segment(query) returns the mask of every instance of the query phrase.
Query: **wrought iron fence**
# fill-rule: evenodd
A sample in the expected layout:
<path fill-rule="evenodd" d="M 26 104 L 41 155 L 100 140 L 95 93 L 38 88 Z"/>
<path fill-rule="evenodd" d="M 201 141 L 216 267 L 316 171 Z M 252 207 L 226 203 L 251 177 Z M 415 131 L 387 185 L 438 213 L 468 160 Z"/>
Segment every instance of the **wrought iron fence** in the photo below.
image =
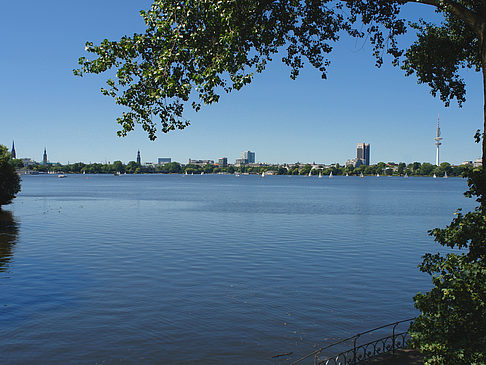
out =
<path fill-rule="evenodd" d="M 290 365 L 299 364 L 312 357 L 314 365 L 355 365 L 361 362 L 383 353 L 391 352 L 395 353 L 395 349 L 405 348 L 410 337 L 407 329 L 406 331 L 397 332 L 397 327 L 401 324 L 408 322 L 412 323 L 415 318 L 408 319 L 388 324 L 363 332 L 357 334 L 353 336 L 332 344 L 322 347 L 307 355 L 291 363 Z M 364 336 L 389 327 L 391 328 L 391 334 L 387 336 L 374 339 L 363 344 L 359 344 L 359 340 Z M 329 349 L 337 346 L 353 341 L 353 347 L 332 356 L 324 355 L 330 353 Z"/>

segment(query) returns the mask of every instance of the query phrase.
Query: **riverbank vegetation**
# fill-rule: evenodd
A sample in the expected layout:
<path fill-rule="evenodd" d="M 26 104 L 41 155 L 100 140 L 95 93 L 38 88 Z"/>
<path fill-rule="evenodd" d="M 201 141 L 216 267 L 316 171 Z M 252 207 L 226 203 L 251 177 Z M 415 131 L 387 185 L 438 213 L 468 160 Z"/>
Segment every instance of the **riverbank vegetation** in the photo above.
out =
<path fill-rule="evenodd" d="M 223 167 L 213 164 L 198 165 L 194 164 L 183 165 L 177 162 L 173 162 L 162 165 L 140 165 L 133 161 L 125 164 L 120 161 L 105 164 L 97 163 L 88 164 L 78 163 L 66 165 L 59 164 L 53 165 L 36 165 L 25 167 L 21 164 L 16 164 L 17 168 L 23 171 L 49 173 L 47 172 L 61 173 L 112 174 L 118 173 L 125 174 L 165 173 L 210 174 L 226 173 L 230 174 L 237 173 L 284 175 L 330 175 L 336 176 L 343 175 L 357 176 L 361 175 L 414 176 L 431 176 L 435 175 L 439 177 L 445 176 L 461 176 L 472 167 L 468 165 L 453 166 L 445 161 L 438 166 L 427 163 L 414 162 L 409 164 L 401 163 L 388 163 L 380 162 L 374 165 L 362 165 L 356 168 L 352 166 L 342 166 L 338 164 L 327 166 L 321 165 L 299 164 L 300 163 L 281 165 L 245 165 L 237 166 L 231 165 Z"/>
<path fill-rule="evenodd" d="M 421 313 L 411 327 L 412 343 L 426 355 L 426 364 L 486 364 L 486 204 L 486 180 L 480 169 L 467 172 L 469 189 L 464 195 L 476 199 L 479 204 L 473 211 L 464 213 L 459 210 L 450 224 L 444 228 L 435 228 L 429 232 L 440 245 L 453 250 L 448 253 L 428 253 L 423 257 L 423 261 L 419 267 L 421 271 L 431 275 L 433 286 L 431 290 L 425 293 L 419 293 L 414 297 L 415 305 Z"/>
<path fill-rule="evenodd" d="M 8 151 L 7 147 L 0 145 L 0 211 L 3 204 L 4 205 L 10 204 L 20 190 L 21 188 L 20 182 L 20 178 L 12 162 L 11 155 Z"/>

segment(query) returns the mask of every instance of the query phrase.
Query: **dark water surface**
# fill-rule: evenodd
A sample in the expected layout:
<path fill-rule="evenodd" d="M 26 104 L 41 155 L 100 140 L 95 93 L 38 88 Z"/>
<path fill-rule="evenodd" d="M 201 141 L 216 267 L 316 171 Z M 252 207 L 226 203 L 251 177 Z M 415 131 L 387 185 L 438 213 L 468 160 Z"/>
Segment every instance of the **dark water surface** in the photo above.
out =
<path fill-rule="evenodd" d="M 293 358 L 313 350 L 315 344 L 320 345 L 390 322 L 415 316 L 412 298 L 416 292 L 430 287 L 430 279 L 416 268 L 423 253 L 438 250 L 426 230 L 449 223 L 456 208 L 472 209 L 474 202 L 461 195 L 467 186 L 463 179 L 347 177 L 324 178 L 289 176 L 192 176 L 170 175 L 114 176 L 70 175 L 63 180 L 53 176 L 24 176 L 22 193 L 0 218 L 0 363 L 94 364 L 133 363 L 189 364 L 195 361 L 206 364 L 274 364 L 273 355 L 293 351 Z"/>

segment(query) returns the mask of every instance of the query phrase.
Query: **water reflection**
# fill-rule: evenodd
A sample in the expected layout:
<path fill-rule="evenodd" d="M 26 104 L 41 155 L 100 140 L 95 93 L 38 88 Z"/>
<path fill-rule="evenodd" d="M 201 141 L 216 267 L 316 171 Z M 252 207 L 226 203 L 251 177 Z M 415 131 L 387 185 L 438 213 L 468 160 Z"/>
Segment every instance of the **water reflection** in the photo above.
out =
<path fill-rule="evenodd" d="M 18 225 L 14 218 L 13 214 L 9 211 L 4 211 L 0 210 L 0 272 L 5 271 L 8 263 L 9 263 L 13 255 L 13 249 L 17 239 L 18 231 Z"/>

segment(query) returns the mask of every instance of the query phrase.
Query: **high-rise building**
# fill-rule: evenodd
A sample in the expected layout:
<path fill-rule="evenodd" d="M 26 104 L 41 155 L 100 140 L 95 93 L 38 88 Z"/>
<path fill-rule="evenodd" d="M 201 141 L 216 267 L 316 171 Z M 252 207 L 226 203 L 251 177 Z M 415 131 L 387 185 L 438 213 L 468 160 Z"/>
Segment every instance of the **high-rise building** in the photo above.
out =
<path fill-rule="evenodd" d="M 43 163 L 43 165 L 47 165 L 48 161 L 47 155 L 46 148 L 44 148 L 43 159 L 42 165 Z"/>
<path fill-rule="evenodd" d="M 444 138 L 440 137 L 441 133 L 440 134 L 439 119 L 439 114 L 438 116 L 436 136 L 435 139 L 434 137 L 436 148 L 436 164 L 438 167 L 440 162 L 439 159 L 439 146 L 443 143 L 439 142 Z"/>
<path fill-rule="evenodd" d="M 137 161 L 136 161 L 138 165 L 141 165 L 141 159 L 140 152 L 138 149 L 137 156 Z"/>
<path fill-rule="evenodd" d="M 255 152 L 248 151 L 244 151 L 241 156 L 242 159 L 246 160 L 246 163 L 255 163 Z"/>
<path fill-rule="evenodd" d="M 218 165 L 221 167 L 226 167 L 228 163 L 227 158 L 225 157 L 223 157 L 218 159 Z"/>
<path fill-rule="evenodd" d="M 171 158 L 158 158 L 158 163 L 159 165 L 163 165 L 167 163 L 171 163 Z"/>
<path fill-rule="evenodd" d="M 12 159 L 16 159 L 16 153 L 14 144 L 14 140 L 12 144 L 11 155 Z"/>
<path fill-rule="evenodd" d="M 357 146 L 357 158 L 363 160 L 365 166 L 366 165 L 370 165 L 370 144 L 364 143 L 358 143 Z"/>

